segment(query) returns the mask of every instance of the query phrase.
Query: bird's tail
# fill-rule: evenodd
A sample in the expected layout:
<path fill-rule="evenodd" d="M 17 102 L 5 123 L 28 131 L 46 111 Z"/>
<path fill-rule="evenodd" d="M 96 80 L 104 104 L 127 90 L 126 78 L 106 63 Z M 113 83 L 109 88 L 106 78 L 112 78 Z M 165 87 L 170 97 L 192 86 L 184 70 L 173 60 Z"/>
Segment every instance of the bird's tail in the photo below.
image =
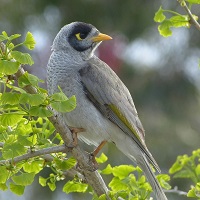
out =
<path fill-rule="evenodd" d="M 158 200 L 167 200 L 167 198 L 160 185 L 154 174 L 148 161 L 146 157 L 142 152 L 141 154 L 143 155 L 138 158 L 136 158 L 137 163 L 142 170 L 146 176 L 148 180 L 154 191 L 155 195 L 157 199 Z"/>

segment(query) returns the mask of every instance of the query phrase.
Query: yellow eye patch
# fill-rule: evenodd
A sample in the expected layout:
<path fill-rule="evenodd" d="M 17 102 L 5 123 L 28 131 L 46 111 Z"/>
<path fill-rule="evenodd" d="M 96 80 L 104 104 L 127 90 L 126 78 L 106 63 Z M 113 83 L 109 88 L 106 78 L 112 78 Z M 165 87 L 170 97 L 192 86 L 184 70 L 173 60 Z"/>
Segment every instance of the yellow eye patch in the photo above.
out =
<path fill-rule="evenodd" d="M 79 33 L 75 34 L 75 35 L 78 40 L 82 40 L 81 36 L 80 38 L 80 33 Z"/>

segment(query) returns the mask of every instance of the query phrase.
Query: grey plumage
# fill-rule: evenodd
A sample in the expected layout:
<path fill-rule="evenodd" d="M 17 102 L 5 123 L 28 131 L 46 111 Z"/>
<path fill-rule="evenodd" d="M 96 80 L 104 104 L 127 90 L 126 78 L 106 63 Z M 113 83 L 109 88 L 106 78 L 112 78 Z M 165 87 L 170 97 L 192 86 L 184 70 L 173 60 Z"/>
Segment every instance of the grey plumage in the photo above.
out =
<path fill-rule="evenodd" d="M 100 33 L 94 26 L 79 22 L 74 22 L 63 27 L 56 37 L 53 44 L 52 49 L 53 51 L 49 60 L 47 70 L 47 81 L 49 94 L 52 94 L 58 91 L 58 86 L 60 86 L 67 96 L 76 95 L 77 101 L 77 108 L 71 112 L 63 114 L 64 119 L 65 118 L 68 125 L 73 127 L 84 128 L 86 131 L 77 135 L 79 138 L 87 143 L 97 146 L 104 140 L 114 142 L 118 148 L 127 156 L 141 167 L 150 183 L 155 193 L 158 200 L 167 200 L 165 195 L 154 175 L 150 166 L 149 161 L 159 172 L 159 167 L 151 154 L 145 144 L 145 138 L 144 130 L 139 118 L 131 96 L 127 88 L 115 73 L 111 70 L 107 64 L 97 58 L 93 53 L 100 43 L 100 39 L 95 39 Z"/>

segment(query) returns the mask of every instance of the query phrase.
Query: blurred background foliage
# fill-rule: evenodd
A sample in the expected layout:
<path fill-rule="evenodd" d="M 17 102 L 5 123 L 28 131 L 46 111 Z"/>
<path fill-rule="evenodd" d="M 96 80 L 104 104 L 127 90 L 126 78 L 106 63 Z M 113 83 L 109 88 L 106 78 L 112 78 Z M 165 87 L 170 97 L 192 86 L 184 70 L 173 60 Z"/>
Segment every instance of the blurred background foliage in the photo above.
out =
<path fill-rule="evenodd" d="M 200 70 L 198 66 L 200 55 L 200 47 L 199 32 L 193 26 L 189 29 L 182 28 L 173 30 L 173 36 L 166 38 L 161 37 L 157 30 L 157 25 L 153 20 L 154 14 L 162 4 L 164 9 L 172 9 L 184 14 L 184 11 L 176 1 L 159 0 L 155 1 L 143 0 L 142 2 L 138 0 L 128 0 L 124 1 L 118 0 L 37 0 L 20 0 L 16 1 L 12 0 L 0 0 L 0 31 L 4 30 L 9 34 L 19 33 L 23 35 L 28 31 L 32 32 L 37 42 L 33 57 L 35 62 L 34 66 L 26 68 L 31 72 L 43 79 L 46 79 L 46 67 L 53 39 L 62 26 L 73 21 L 82 21 L 90 23 L 96 26 L 99 30 L 112 36 L 113 40 L 108 42 L 104 42 L 97 51 L 97 55 L 106 62 L 113 68 L 128 87 L 132 95 L 141 120 L 146 130 L 146 141 L 147 145 L 162 169 L 162 173 L 168 173 L 168 170 L 175 161 L 176 157 L 183 154 L 191 154 L 192 150 L 199 148 L 200 140 L 200 104 L 199 100 L 200 78 Z M 35 184 L 27 189 L 23 197 L 18 197 L 7 192 L 0 192 L 0 199 L 6 200 L 13 198 L 17 200 L 24 200 L 41 199 L 45 200 L 64 199 L 83 199 L 83 197 L 78 195 L 73 196 L 62 193 L 61 189 L 53 193 L 47 188 L 43 188 L 37 184 L 37 179 Z M 103 151 L 109 156 L 109 162 L 113 165 L 130 163 L 130 161 L 111 144 L 106 146 Z M 177 185 L 180 190 L 187 190 L 191 184 L 178 179 L 171 182 L 173 187 Z M 192 10 L 195 15 L 200 16 L 200 7 L 196 6 Z M 171 199 L 183 199 L 185 198 L 171 195 Z"/>

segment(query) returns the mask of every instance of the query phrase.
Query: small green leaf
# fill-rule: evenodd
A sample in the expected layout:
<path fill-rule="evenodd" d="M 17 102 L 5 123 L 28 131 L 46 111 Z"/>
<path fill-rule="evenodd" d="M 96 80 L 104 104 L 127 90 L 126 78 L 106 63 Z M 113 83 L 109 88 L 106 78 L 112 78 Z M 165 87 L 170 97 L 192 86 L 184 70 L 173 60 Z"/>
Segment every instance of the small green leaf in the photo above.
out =
<path fill-rule="evenodd" d="M 23 53 L 18 51 L 12 51 L 11 54 L 13 58 L 17 61 L 22 64 L 26 64 L 30 65 L 30 66 L 34 64 L 34 62 L 31 56 L 29 56 L 31 55 L 27 53 Z"/>
<path fill-rule="evenodd" d="M 4 31 L 2 31 L 2 35 L 8 40 L 9 38 L 6 32 Z"/>
<path fill-rule="evenodd" d="M 6 166 L 0 166 L 0 182 L 1 184 L 5 184 L 9 177 L 10 172 L 6 169 Z"/>
<path fill-rule="evenodd" d="M 18 38 L 22 35 L 18 34 L 13 34 L 15 35 L 11 35 L 9 38 L 10 41 L 14 39 Z"/>
<path fill-rule="evenodd" d="M 34 180 L 35 174 L 36 173 L 23 173 L 19 175 L 16 175 L 11 178 L 15 184 L 23 186 L 26 186 L 32 184 Z"/>
<path fill-rule="evenodd" d="M 62 170 L 66 170 L 70 169 L 75 166 L 76 162 L 76 160 L 72 157 L 70 157 L 70 158 L 66 160 L 62 160 L 55 158 L 54 160 L 58 168 Z"/>
<path fill-rule="evenodd" d="M 48 182 L 47 184 L 52 192 L 53 191 L 57 188 L 56 187 L 55 182 Z"/>
<path fill-rule="evenodd" d="M 86 184 L 72 181 L 68 181 L 64 186 L 63 188 L 63 192 L 68 193 L 66 194 L 73 192 L 86 192 L 86 191 L 88 187 L 88 185 Z"/>
<path fill-rule="evenodd" d="M 31 50 L 34 49 L 36 43 L 32 34 L 33 33 L 27 32 L 25 40 L 23 43 L 27 48 Z"/>
<path fill-rule="evenodd" d="M 22 94 L 21 95 L 19 101 L 20 103 L 25 104 L 26 104 L 26 103 L 31 105 L 32 106 L 37 106 L 43 103 L 46 98 L 46 95 L 44 94 L 34 94 L 24 93 Z"/>
<path fill-rule="evenodd" d="M 14 113 L 5 113 L 0 116 L 1 124 L 3 126 L 11 126 L 15 125 L 21 121 L 23 117 L 23 114 L 19 113 L 15 112 L 17 113 L 12 112 Z"/>
<path fill-rule="evenodd" d="M 188 2 L 192 4 L 200 4 L 200 0 L 185 0 Z"/>
<path fill-rule="evenodd" d="M 36 106 L 32 106 L 29 111 L 29 114 L 32 116 L 45 117 L 49 117 L 53 115 L 52 112 L 45 107 L 41 106 L 37 107 Z"/>
<path fill-rule="evenodd" d="M 52 108 L 59 112 L 70 112 L 75 109 L 76 105 L 76 98 L 73 94 L 73 96 L 68 99 L 69 100 L 58 102 L 52 102 L 51 104 Z"/>
<path fill-rule="evenodd" d="M 194 197 L 198 199 L 200 198 L 200 182 L 198 182 L 195 187 L 193 186 L 191 186 L 191 191 L 190 189 L 187 195 L 187 197 Z"/>
<path fill-rule="evenodd" d="M 106 168 L 101 171 L 102 174 L 111 174 L 113 171 L 113 169 L 109 163 Z"/>
<path fill-rule="evenodd" d="M 7 74 L 7 75 L 11 75 L 17 72 L 19 68 L 20 64 L 17 62 L 10 61 L 6 60 L 0 60 L 0 73 Z"/>
<path fill-rule="evenodd" d="M 0 190 L 5 191 L 8 189 L 7 185 L 5 184 L 7 183 L 0 183 Z"/>
<path fill-rule="evenodd" d="M 62 92 L 58 92 L 60 93 L 54 93 L 51 97 L 52 100 L 55 101 L 64 101 L 68 100 L 68 99 L 64 93 Z"/>
<path fill-rule="evenodd" d="M 158 180 L 160 184 L 163 188 L 167 190 L 171 189 L 171 187 L 168 182 L 169 180 L 170 182 L 170 176 L 166 174 L 160 174 L 155 177 L 158 179 Z"/>
<path fill-rule="evenodd" d="M 112 190 L 117 192 L 120 191 L 124 190 L 127 191 L 128 189 L 128 185 L 122 182 L 118 177 L 114 177 L 109 184 L 109 186 Z"/>
<path fill-rule="evenodd" d="M 12 158 L 23 154 L 26 153 L 26 148 L 22 145 L 17 142 L 12 142 L 14 143 L 5 143 L 3 147 L 2 154 L 3 158 L 6 159 Z"/>
<path fill-rule="evenodd" d="M 135 166 L 134 168 L 132 165 L 122 165 L 114 167 L 113 168 L 113 172 L 112 170 L 113 175 L 119 177 L 119 179 L 123 179 L 127 177 L 129 174 L 135 170 Z"/>
<path fill-rule="evenodd" d="M 158 11 L 155 13 L 154 20 L 156 22 L 160 22 L 164 21 L 166 17 L 163 13 L 163 10 L 161 6 Z"/>
<path fill-rule="evenodd" d="M 39 78 L 33 75 L 28 73 L 29 72 L 26 72 L 21 76 L 20 77 L 18 80 L 18 83 L 20 87 L 24 87 L 28 85 L 37 86 L 38 86 L 38 83 L 41 82 L 42 82 Z"/>
<path fill-rule="evenodd" d="M 171 23 L 171 27 L 172 26 L 177 28 L 178 27 L 190 27 L 189 18 L 187 15 L 183 15 L 181 16 L 174 16 L 169 19 Z"/>
<path fill-rule="evenodd" d="M 42 178 L 44 177 L 39 176 L 39 184 L 44 187 L 46 186 L 47 182 L 48 179 Z"/>
<path fill-rule="evenodd" d="M 10 183 L 10 190 L 15 194 L 19 195 L 23 195 L 25 187 L 24 186 L 13 184 L 15 183 Z"/>
<path fill-rule="evenodd" d="M 158 26 L 158 28 L 159 32 L 162 36 L 167 37 L 172 35 L 172 30 L 171 32 L 170 28 L 172 25 L 171 21 L 169 20 L 165 20 L 161 23 L 162 24 Z"/>
<path fill-rule="evenodd" d="M 24 171 L 29 173 L 34 172 L 36 174 L 40 172 L 43 168 L 44 161 L 42 160 L 33 160 L 31 161 L 27 161 L 23 166 Z"/>
<path fill-rule="evenodd" d="M 1 42 L 8 39 L 8 38 L 3 35 L 0 35 L 0 42 Z"/>
<path fill-rule="evenodd" d="M 98 162 L 97 163 L 101 164 L 99 163 L 104 163 L 108 160 L 107 156 L 103 153 L 99 156 L 101 157 L 97 157 L 94 159 Z"/>
<path fill-rule="evenodd" d="M 18 93 L 13 93 L 15 92 L 12 93 L 6 92 L 2 94 L 1 99 L 2 104 L 7 104 L 14 105 L 19 103 L 20 94 Z"/>

